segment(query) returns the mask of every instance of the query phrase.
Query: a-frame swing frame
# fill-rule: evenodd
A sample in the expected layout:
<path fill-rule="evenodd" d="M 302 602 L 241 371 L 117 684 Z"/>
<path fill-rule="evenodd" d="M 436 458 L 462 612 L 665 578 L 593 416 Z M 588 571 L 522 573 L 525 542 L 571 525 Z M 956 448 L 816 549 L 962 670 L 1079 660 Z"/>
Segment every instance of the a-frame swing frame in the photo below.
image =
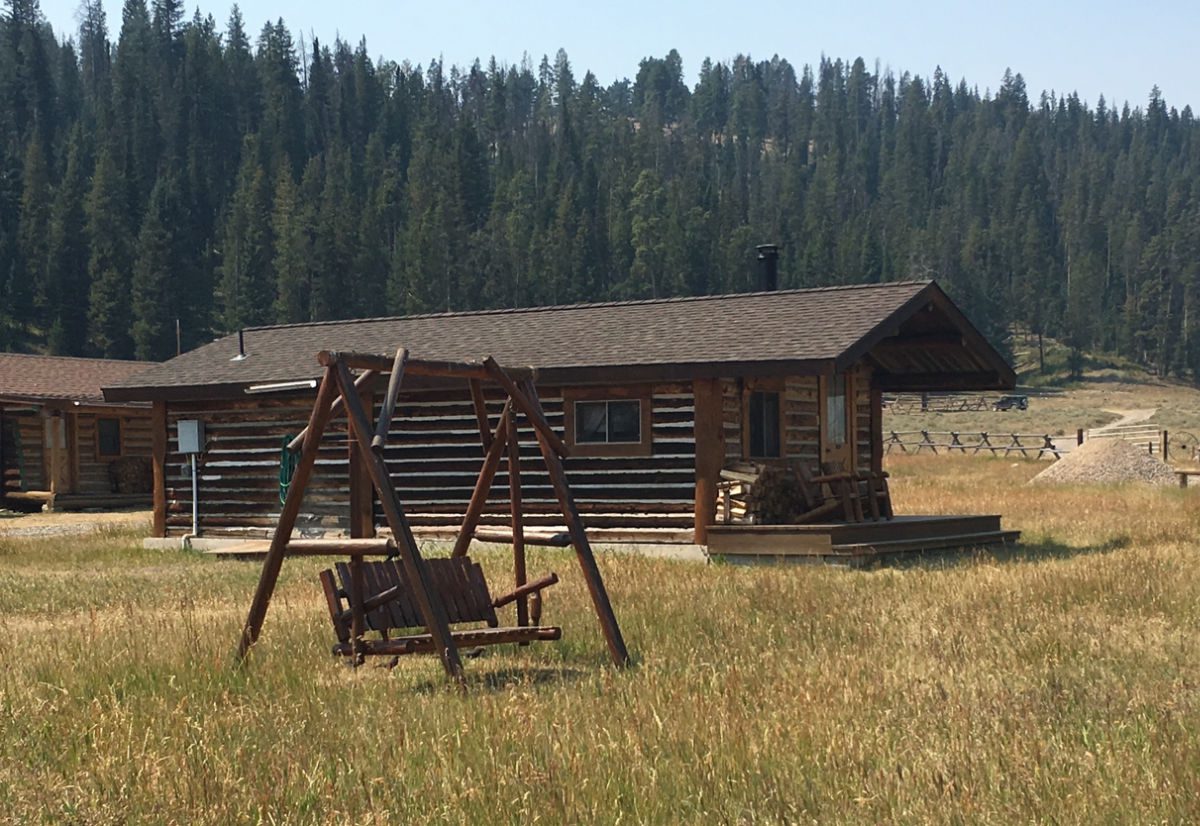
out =
<path fill-rule="evenodd" d="M 440 602 L 383 458 L 383 451 L 405 375 L 468 381 L 485 453 L 484 461 L 452 552 L 456 556 L 464 555 L 472 541 L 501 460 L 508 460 L 515 575 L 518 587 L 525 584 L 525 538 L 522 524 L 519 455 L 516 415 L 520 411 L 533 430 L 614 664 L 625 667 L 631 661 L 562 466 L 569 450 L 546 421 L 537 393 L 532 369 L 503 369 L 490 357 L 481 362 L 452 362 L 409 359 L 407 349 L 400 348 L 394 358 L 366 353 L 321 351 L 316 358 L 325 369 L 307 427 L 292 442 L 291 449 L 300 453 L 241 636 L 237 657 L 242 661 L 259 636 L 284 560 L 286 556 L 349 553 L 351 575 L 361 583 L 362 557 L 375 554 L 398 555 L 425 624 L 448 675 L 462 683 L 462 662 L 450 631 L 445 606 Z M 292 534 L 326 428 L 341 408 L 346 412 L 353 452 L 369 477 L 392 533 L 392 539 L 292 540 Z M 359 394 L 383 373 L 389 374 L 387 391 L 375 426 Z M 498 385 L 508 396 L 499 420 L 493 431 L 482 391 L 484 381 Z M 362 606 L 351 599 L 353 638 L 357 639 L 365 627 Z M 528 623 L 528 608 L 522 598 L 517 605 L 519 626 Z M 350 370 L 363 370 L 356 380 Z"/>

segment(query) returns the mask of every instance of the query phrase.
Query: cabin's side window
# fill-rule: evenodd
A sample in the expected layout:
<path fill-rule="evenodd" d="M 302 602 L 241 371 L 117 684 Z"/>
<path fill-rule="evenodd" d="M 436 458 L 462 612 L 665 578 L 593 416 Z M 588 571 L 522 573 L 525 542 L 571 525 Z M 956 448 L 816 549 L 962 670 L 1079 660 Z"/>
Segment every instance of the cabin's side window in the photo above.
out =
<path fill-rule="evenodd" d="M 98 418 L 96 422 L 97 444 L 97 457 L 103 459 L 117 458 L 121 457 L 121 421 L 117 418 Z"/>
<path fill-rule="evenodd" d="M 640 400 L 624 400 L 584 401 L 575 401 L 575 439 L 577 444 L 635 444 L 641 442 L 641 419 Z"/>
<path fill-rule="evenodd" d="M 566 392 L 564 402 L 565 426 L 568 444 L 573 447 L 582 455 L 649 455 L 651 451 L 650 434 L 650 397 L 625 398 L 605 397 L 600 390 L 576 394 Z"/>
<path fill-rule="evenodd" d="M 777 458 L 781 456 L 780 392 L 752 391 L 749 395 L 747 407 L 748 441 L 749 458 Z"/>

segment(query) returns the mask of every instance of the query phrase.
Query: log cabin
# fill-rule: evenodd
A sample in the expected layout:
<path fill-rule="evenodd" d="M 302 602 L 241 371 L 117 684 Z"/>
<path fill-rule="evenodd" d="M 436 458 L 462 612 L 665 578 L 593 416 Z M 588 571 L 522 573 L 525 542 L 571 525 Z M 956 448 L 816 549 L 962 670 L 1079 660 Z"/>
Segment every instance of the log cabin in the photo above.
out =
<path fill-rule="evenodd" d="M 718 524 L 722 469 L 750 462 L 879 473 L 883 468 L 882 394 L 892 392 L 1007 390 L 1016 384 L 1013 369 L 933 281 L 923 281 L 283 325 L 245 329 L 104 388 L 108 401 L 152 403 L 156 537 L 178 536 L 193 530 L 189 458 L 179 451 L 179 421 L 202 421 L 204 440 L 197 477 L 197 529 L 201 534 L 261 538 L 274 524 L 287 483 L 286 443 L 304 427 L 313 402 L 320 349 L 390 354 L 403 345 L 418 359 L 456 361 L 493 357 L 504 366 L 533 366 L 546 415 L 571 450 L 565 466 L 586 525 L 597 541 L 694 543 L 729 556 L 804 555 L 826 558 L 1009 541 L 997 515 L 954 518 L 902 516 L 866 525 L 834 520 L 825 525 Z M 475 402 L 469 390 L 407 382 L 388 441 L 387 463 L 412 524 L 433 535 L 454 531 L 464 513 L 482 458 Z M 380 524 L 378 509 L 354 495 L 345 436 L 324 439 L 316 478 L 309 485 L 299 531 L 306 536 L 343 532 L 356 520 Z M 552 533 L 557 526 L 554 498 L 531 435 L 522 435 L 526 522 Z M 505 479 L 499 474 L 482 525 L 503 526 L 508 518 Z M 500 397 L 480 400 L 494 420 Z M 364 390 L 378 402 L 382 387 Z"/>
<path fill-rule="evenodd" d="M 2 353 L 0 357 L 0 468 L 4 474 L 0 505 L 23 509 L 46 507 L 50 509 L 97 508 L 150 505 L 152 500 L 150 404 L 142 402 L 106 403 L 100 388 L 103 384 L 127 380 L 151 364 L 144 362 Z"/>

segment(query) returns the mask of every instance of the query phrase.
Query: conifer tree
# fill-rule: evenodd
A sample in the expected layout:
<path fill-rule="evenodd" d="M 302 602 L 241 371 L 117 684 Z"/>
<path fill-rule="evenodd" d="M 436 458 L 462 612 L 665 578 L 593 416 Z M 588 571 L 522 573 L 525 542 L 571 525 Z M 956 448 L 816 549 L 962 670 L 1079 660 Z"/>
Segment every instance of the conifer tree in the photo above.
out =
<path fill-rule="evenodd" d="M 86 205 L 87 231 L 90 250 L 88 262 L 90 289 L 88 321 L 88 348 L 92 355 L 114 358 L 130 357 L 133 353 L 133 343 L 130 330 L 132 319 L 130 303 L 131 293 L 131 260 L 129 252 L 129 232 L 126 215 L 125 191 L 120 171 L 110 149 L 104 145 L 99 152 Z"/>

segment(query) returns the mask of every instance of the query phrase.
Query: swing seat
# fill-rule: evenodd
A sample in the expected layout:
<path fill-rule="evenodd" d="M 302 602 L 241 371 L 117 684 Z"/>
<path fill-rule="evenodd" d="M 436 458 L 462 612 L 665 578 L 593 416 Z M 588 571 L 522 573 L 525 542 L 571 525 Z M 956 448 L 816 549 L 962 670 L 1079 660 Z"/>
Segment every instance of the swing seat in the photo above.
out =
<path fill-rule="evenodd" d="M 376 631 L 380 638 L 353 638 L 353 577 L 350 563 L 338 563 L 319 574 L 338 642 L 333 648 L 334 655 L 351 657 L 371 655 L 392 656 L 438 652 L 430 634 L 425 632 L 425 624 L 412 590 L 407 583 L 400 560 L 362 562 L 362 607 L 365 631 Z M 561 627 L 539 625 L 541 614 L 541 591 L 559 581 L 554 573 L 526 584 L 499 598 L 492 599 L 480 565 L 466 556 L 425 559 L 435 599 L 439 599 L 445 607 L 450 624 L 485 623 L 487 627 L 451 630 L 451 636 L 457 646 L 479 646 L 561 639 Z M 531 626 L 500 627 L 496 610 L 523 597 L 529 598 Z"/>

